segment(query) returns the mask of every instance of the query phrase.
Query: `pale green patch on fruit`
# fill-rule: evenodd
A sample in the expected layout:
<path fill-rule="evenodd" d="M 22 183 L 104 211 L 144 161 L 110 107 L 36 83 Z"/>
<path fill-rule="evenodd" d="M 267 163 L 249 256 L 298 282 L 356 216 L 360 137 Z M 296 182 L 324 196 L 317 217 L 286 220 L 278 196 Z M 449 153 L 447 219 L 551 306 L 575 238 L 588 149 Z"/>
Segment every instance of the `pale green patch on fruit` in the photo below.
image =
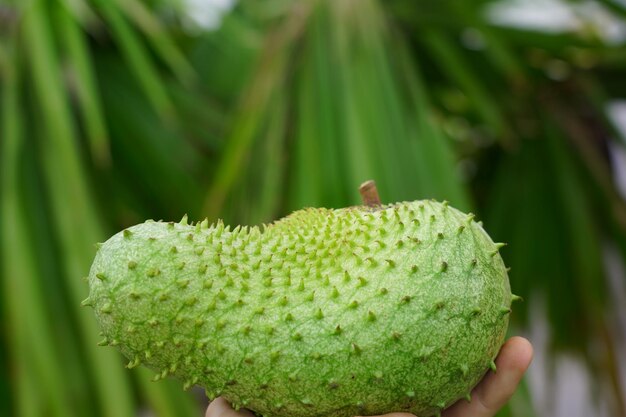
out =
<path fill-rule="evenodd" d="M 263 228 L 228 228 L 220 222 L 211 226 L 205 221 L 192 226 L 185 217 L 180 223 L 145 222 L 119 233 L 100 246 L 89 276 L 90 294 L 85 304 L 93 307 L 104 334 L 103 344 L 116 345 L 129 359 L 128 368 L 144 364 L 157 371 L 156 380 L 173 375 L 184 381 L 185 388 L 198 383 L 212 396 L 221 395 L 266 417 L 344 417 L 404 411 L 431 417 L 467 394 L 489 369 L 496 369 L 493 361 L 505 338 L 512 299 L 506 269 L 497 250 L 502 246 L 493 242 L 472 216 L 435 201 L 415 201 L 377 207 L 302 210 Z"/>

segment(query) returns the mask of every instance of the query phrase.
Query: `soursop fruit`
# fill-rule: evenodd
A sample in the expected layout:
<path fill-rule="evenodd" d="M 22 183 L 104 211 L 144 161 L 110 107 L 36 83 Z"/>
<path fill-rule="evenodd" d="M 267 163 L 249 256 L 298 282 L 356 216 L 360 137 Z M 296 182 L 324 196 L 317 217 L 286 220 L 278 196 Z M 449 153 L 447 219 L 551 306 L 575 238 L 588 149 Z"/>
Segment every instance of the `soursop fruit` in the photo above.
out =
<path fill-rule="evenodd" d="M 507 272 L 496 245 L 472 216 L 435 201 L 415 201 L 375 207 L 362 206 L 339 209 L 303 209 L 265 227 L 226 227 L 220 222 L 209 226 L 207 220 L 191 226 L 185 218 L 179 223 L 148 222 L 125 229 L 100 246 L 89 275 L 90 295 L 85 304 L 92 305 L 105 337 L 103 344 L 117 346 L 130 360 L 128 368 L 143 364 L 157 371 L 157 379 L 172 375 L 185 380 L 185 386 L 202 385 L 210 397 L 223 396 L 237 407 L 246 407 L 265 417 L 343 417 L 405 411 L 421 416 L 433 415 L 467 394 L 492 365 L 505 337 L 512 299 Z"/>

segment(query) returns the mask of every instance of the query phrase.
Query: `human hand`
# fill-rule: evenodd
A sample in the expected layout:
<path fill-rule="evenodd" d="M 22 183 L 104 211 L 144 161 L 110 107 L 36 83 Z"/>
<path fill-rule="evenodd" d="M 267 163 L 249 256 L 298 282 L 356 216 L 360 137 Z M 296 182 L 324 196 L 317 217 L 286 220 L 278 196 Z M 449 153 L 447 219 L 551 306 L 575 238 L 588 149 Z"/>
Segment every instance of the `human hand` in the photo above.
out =
<path fill-rule="evenodd" d="M 492 417 L 512 396 L 526 370 L 530 364 L 533 354 L 533 348 L 529 341 L 521 337 L 512 337 L 503 345 L 496 360 L 497 373 L 488 372 L 481 382 L 474 388 L 471 394 L 472 401 L 460 400 L 443 412 L 442 417 Z M 252 413 L 246 410 L 234 411 L 230 406 L 227 401 L 222 398 L 217 398 L 208 407 L 205 417 L 254 417 Z M 380 417 L 414 417 L 410 413 L 390 413 Z"/>

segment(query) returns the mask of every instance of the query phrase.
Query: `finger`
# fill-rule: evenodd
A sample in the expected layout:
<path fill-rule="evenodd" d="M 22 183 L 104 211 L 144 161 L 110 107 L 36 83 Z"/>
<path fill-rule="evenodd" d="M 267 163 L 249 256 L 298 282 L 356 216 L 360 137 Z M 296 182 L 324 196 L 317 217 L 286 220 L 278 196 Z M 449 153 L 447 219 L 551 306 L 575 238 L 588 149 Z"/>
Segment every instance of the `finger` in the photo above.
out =
<path fill-rule="evenodd" d="M 233 410 L 230 404 L 222 397 L 218 397 L 210 403 L 208 407 L 206 412 L 205 417 L 255 417 L 250 411 L 244 409 L 237 411 Z"/>
<path fill-rule="evenodd" d="M 496 360 L 497 372 L 489 372 L 472 392 L 472 401 L 461 400 L 445 411 L 443 417 L 492 417 L 512 396 L 524 373 L 530 364 L 533 354 L 533 348 L 529 341 L 521 337 L 513 337 L 504 344 Z"/>

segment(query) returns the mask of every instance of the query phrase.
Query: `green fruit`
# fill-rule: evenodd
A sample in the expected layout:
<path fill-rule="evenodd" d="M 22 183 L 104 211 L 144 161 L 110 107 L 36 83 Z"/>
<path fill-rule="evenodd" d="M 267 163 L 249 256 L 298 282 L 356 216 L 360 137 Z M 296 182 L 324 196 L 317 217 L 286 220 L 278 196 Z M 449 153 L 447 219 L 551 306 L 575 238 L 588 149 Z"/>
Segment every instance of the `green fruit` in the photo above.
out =
<path fill-rule="evenodd" d="M 198 224 L 147 222 L 119 232 L 100 247 L 89 275 L 90 295 L 86 303 L 93 306 L 105 336 L 104 344 L 117 345 L 130 360 L 129 368 L 142 363 L 157 371 L 157 378 L 172 375 L 205 387 L 210 397 L 221 395 L 235 405 L 251 409 L 264 416 L 339 417 L 406 411 L 422 416 L 432 415 L 467 394 L 491 366 L 505 336 L 512 297 L 505 267 L 494 243 L 472 216 L 434 201 L 414 201 L 373 208 L 364 206 L 335 210 L 307 208 L 265 227 L 228 229 L 221 223 L 209 227 L 207 221 Z"/>

